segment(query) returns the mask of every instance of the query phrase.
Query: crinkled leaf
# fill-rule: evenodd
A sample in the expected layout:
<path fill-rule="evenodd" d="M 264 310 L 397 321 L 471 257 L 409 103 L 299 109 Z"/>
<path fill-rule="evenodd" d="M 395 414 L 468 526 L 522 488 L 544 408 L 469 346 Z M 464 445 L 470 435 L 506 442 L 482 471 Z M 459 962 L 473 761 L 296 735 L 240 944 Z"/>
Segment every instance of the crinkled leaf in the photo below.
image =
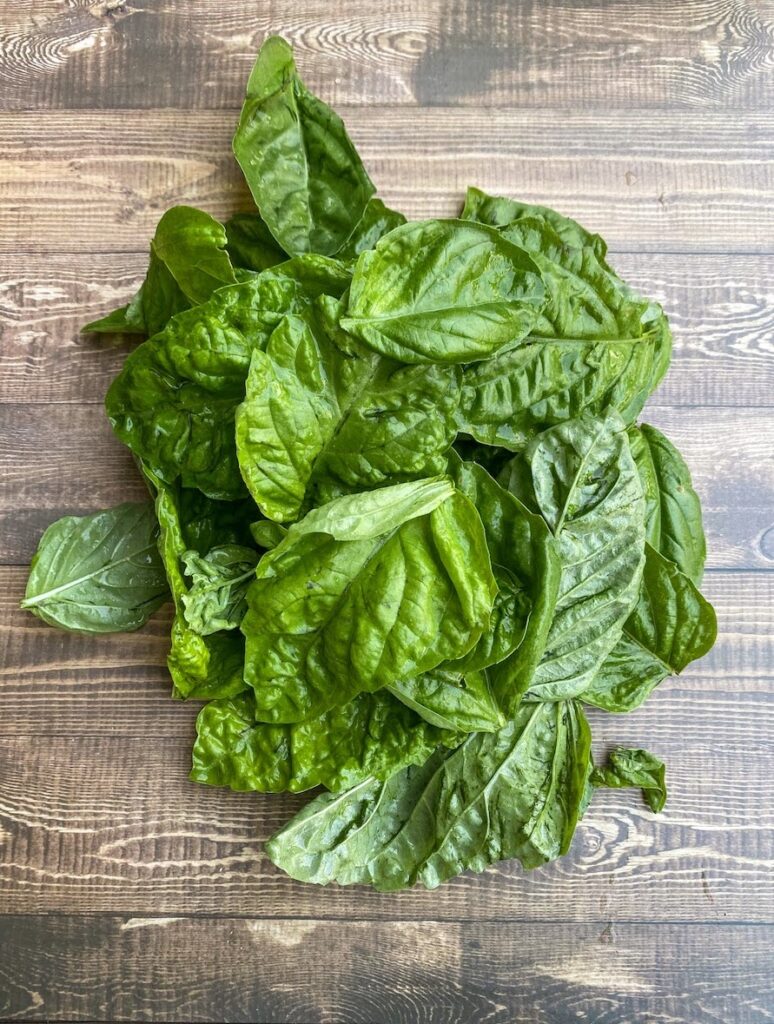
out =
<path fill-rule="evenodd" d="M 142 626 L 156 609 L 170 598 L 157 547 L 158 529 L 151 502 L 123 504 L 82 517 L 68 516 L 60 519 L 46 529 L 33 556 L 22 608 L 29 610 L 49 624 L 75 632 L 100 633 L 131 631 Z"/>
<path fill-rule="evenodd" d="M 256 550 L 235 545 L 223 545 L 211 549 L 204 557 L 193 551 L 187 551 L 183 556 L 185 571 L 192 581 L 187 593 L 182 595 L 182 603 L 186 622 L 193 630 L 201 635 L 208 635 L 219 631 L 238 628 L 246 610 L 246 592 L 250 582 L 254 577 L 258 556 Z"/>
<path fill-rule="evenodd" d="M 237 454 L 242 475 L 263 514 L 281 522 L 296 519 L 303 507 L 324 502 L 344 492 L 367 489 L 442 472 L 445 467 L 444 453 L 455 435 L 453 420 L 459 393 L 457 368 L 432 366 L 403 367 L 367 351 L 364 357 L 342 352 L 326 334 L 315 317 L 287 316 L 273 332 L 265 351 L 254 351 L 244 400 L 236 414 Z"/>
<path fill-rule="evenodd" d="M 637 602 L 644 558 L 644 499 L 622 420 L 614 413 L 602 420 L 587 415 L 546 430 L 505 467 L 500 480 L 532 510 L 541 513 L 556 539 L 561 565 L 559 592 L 545 651 L 528 691 L 536 699 L 553 700 L 575 696 L 587 689 L 602 663 L 619 640 L 624 623 Z"/>
<path fill-rule="evenodd" d="M 530 332 L 544 301 L 544 290 L 537 267 L 526 252 L 489 227 L 461 221 L 437 220 L 409 223 L 390 232 L 371 250 L 360 254 L 351 284 L 348 309 L 341 326 L 381 354 L 408 363 L 464 363 L 486 358 L 504 346 L 514 346 Z"/>
<path fill-rule="evenodd" d="M 266 844 L 269 858 L 293 878 L 323 884 L 369 884 L 382 891 L 408 888 L 418 880 L 431 889 L 464 870 L 478 870 L 502 859 L 517 858 L 529 869 L 567 852 L 576 825 L 588 770 L 590 734 L 581 710 L 575 703 L 522 704 L 514 720 L 496 733 L 473 733 L 453 753 L 438 752 L 422 766 L 405 769 L 385 781 L 367 780 L 343 794 L 318 796 Z"/>
<path fill-rule="evenodd" d="M 290 254 L 314 252 L 330 256 L 342 247 L 358 224 L 375 190 L 339 116 L 307 90 L 297 74 L 290 45 L 277 36 L 265 40 L 249 79 L 247 93 L 232 147 L 263 219 L 279 245 Z"/>
<path fill-rule="evenodd" d="M 616 748 L 608 755 L 608 765 L 602 768 L 594 768 L 590 777 L 591 786 L 598 788 L 641 788 L 644 800 L 654 813 L 660 812 L 666 804 L 667 794 L 665 778 L 665 766 L 662 761 L 643 749 Z"/>
<path fill-rule="evenodd" d="M 582 696 L 584 701 L 609 711 L 622 712 L 630 711 L 642 704 L 654 688 L 668 676 L 679 673 L 691 662 L 705 655 L 716 641 L 717 625 L 714 610 L 687 575 L 650 545 L 646 544 L 646 556 L 638 603 L 625 624 L 621 637 Z"/>
<path fill-rule="evenodd" d="M 408 765 L 423 763 L 446 735 L 423 720 L 385 691 L 362 693 L 346 704 L 335 707 L 315 717 L 293 724 L 278 725 L 256 722 L 254 698 L 249 694 L 209 703 L 198 715 L 191 776 L 194 781 L 229 787 L 237 791 L 300 792 L 322 784 L 335 792 L 353 785 L 369 777 L 386 777 Z"/>
<path fill-rule="evenodd" d="M 496 589 L 490 567 L 481 520 L 473 507 L 444 477 L 393 486 L 335 500 L 315 510 L 290 528 L 284 540 L 262 558 L 248 593 L 249 610 L 241 625 L 247 639 L 246 678 L 255 690 L 258 718 L 274 722 L 296 722 L 349 700 L 359 692 L 370 691 L 429 670 L 470 650 L 487 626 Z"/>

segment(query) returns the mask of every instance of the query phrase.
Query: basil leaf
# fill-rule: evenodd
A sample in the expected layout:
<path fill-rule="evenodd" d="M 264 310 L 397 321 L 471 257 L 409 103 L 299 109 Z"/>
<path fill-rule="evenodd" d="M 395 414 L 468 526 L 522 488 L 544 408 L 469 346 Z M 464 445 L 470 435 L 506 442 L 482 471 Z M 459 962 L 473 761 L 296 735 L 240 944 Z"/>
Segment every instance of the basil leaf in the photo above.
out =
<path fill-rule="evenodd" d="M 485 671 L 470 670 L 463 674 L 448 667 L 442 666 L 417 677 L 392 683 L 387 687 L 392 694 L 408 707 L 413 709 L 420 717 L 438 728 L 455 732 L 494 731 L 505 725 L 505 719 L 494 698 Z"/>
<path fill-rule="evenodd" d="M 143 625 L 154 611 L 170 598 L 156 544 L 158 530 L 151 503 L 127 503 L 82 517 L 67 516 L 50 525 L 43 534 L 31 563 L 29 579 L 21 606 L 51 625 L 78 633 L 104 633 L 132 631 Z"/>
<path fill-rule="evenodd" d="M 309 513 L 302 521 L 290 527 L 284 540 L 262 558 L 248 593 L 248 610 L 241 627 L 247 639 L 245 677 L 255 690 L 258 718 L 273 722 L 294 722 L 318 714 L 357 695 L 429 670 L 470 650 L 488 624 L 496 587 L 492 575 L 481 522 L 473 506 L 443 478 L 396 485 L 372 492 L 339 498 Z"/>
<path fill-rule="evenodd" d="M 582 711 L 575 703 L 522 704 L 514 720 L 496 733 L 473 733 L 453 753 L 438 752 L 421 767 L 408 768 L 383 781 L 367 780 L 343 794 L 318 796 L 267 843 L 269 859 L 295 879 L 323 884 L 369 884 L 382 891 L 408 888 L 418 880 L 431 889 L 464 870 L 481 870 L 498 860 L 516 857 L 528 869 L 555 858 L 567 851 L 576 825 L 588 771 L 590 736 Z"/>
<path fill-rule="evenodd" d="M 505 467 L 501 479 L 532 510 L 541 512 L 556 540 L 562 568 L 555 613 L 548 635 L 546 650 L 530 684 L 529 693 L 537 699 L 554 700 L 576 696 L 587 689 L 602 663 L 620 638 L 623 625 L 637 602 L 644 558 L 644 502 L 640 482 L 629 448 L 625 427 L 619 416 L 613 413 L 603 420 L 585 415 L 545 431 Z"/>
<path fill-rule="evenodd" d="M 258 555 L 253 549 L 240 547 L 236 545 L 225 545 L 213 548 L 203 557 L 195 551 L 184 552 L 183 559 L 186 574 L 193 580 L 187 593 L 181 595 L 186 623 L 199 635 L 208 635 L 218 631 L 238 628 L 246 610 L 246 592 L 250 582 L 254 578 Z"/>
<path fill-rule="evenodd" d="M 590 777 L 591 785 L 597 788 L 640 788 L 647 806 L 655 813 L 660 812 L 665 805 L 667 797 L 664 762 L 642 749 L 615 748 L 608 756 L 608 765 L 603 768 L 594 768 Z"/>
<path fill-rule="evenodd" d="M 225 248 L 227 240 L 224 226 L 203 211 L 187 206 L 176 206 L 167 211 L 158 223 L 151 245 L 150 262 L 146 278 L 130 305 L 82 328 L 84 332 L 111 333 L 142 333 L 153 335 L 162 330 L 174 314 L 206 301 L 216 288 L 236 283 L 235 273 Z"/>
<path fill-rule="evenodd" d="M 537 267 L 527 253 L 490 228 L 463 221 L 439 220 L 410 223 L 395 229 L 378 242 L 375 249 L 359 255 L 351 285 L 347 314 L 340 326 L 380 353 L 406 363 L 465 363 L 485 358 L 506 345 L 513 346 L 529 333 L 544 302 L 544 290 Z"/>
<path fill-rule="evenodd" d="M 355 259 L 361 252 L 374 248 L 380 238 L 394 229 L 406 223 L 406 218 L 400 213 L 389 208 L 378 198 L 372 197 L 368 202 L 361 218 L 350 236 L 337 252 L 336 257 L 341 260 Z"/>
<path fill-rule="evenodd" d="M 285 261 L 288 257 L 275 240 L 259 213 L 244 213 L 234 215 L 226 221 L 225 226 L 227 241 L 227 250 L 234 266 L 259 273 Z"/>
<path fill-rule="evenodd" d="M 294 520 L 305 505 L 322 503 L 344 492 L 365 489 L 442 472 L 446 466 L 444 454 L 455 436 L 453 421 L 459 394 L 457 370 L 433 366 L 403 367 L 367 352 L 364 358 L 343 353 L 310 316 L 286 316 L 272 334 L 265 351 L 254 350 L 247 382 L 246 397 L 236 412 L 236 445 L 241 474 L 263 514 L 278 521 Z"/>
<path fill-rule="evenodd" d="M 647 535 L 649 543 L 671 561 L 697 585 L 701 584 L 706 556 L 706 543 L 703 529 L 700 500 L 693 487 L 689 469 L 675 446 L 657 429 L 643 423 L 639 429 L 631 428 L 629 436 L 633 454 L 640 474 L 647 505 Z"/>
<path fill-rule="evenodd" d="M 306 89 L 297 74 L 291 48 L 281 37 L 270 37 L 263 45 L 247 84 L 247 94 L 232 147 L 260 213 L 278 244 L 291 255 L 313 252 L 331 256 L 344 245 L 361 219 L 374 188 L 338 115 Z"/>
<path fill-rule="evenodd" d="M 582 696 L 584 701 L 609 711 L 620 712 L 630 711 L 641 705 L 657 685 L 670 675 L 678 674 L 691 662 L 705 655 L 714 644 L 717 632 L 716 613 L 687 575 L 647 543 L 645 549 L 646 556 L 638 603 L 625 624 L 621 637 Z"/>
<path fill-rule="evenodd" d="M 335 707 L 317 716 L 294 724 L 274 725 L 255 721 L 255 702 L 251 694 L 210 702 L 197 717 L 197 737 L 193 751 L 192 780 L 212 785 L 226 786 L 238 791 L 299 792 L 321 785 L 335 791 L 347 788 L 369 777 L 386 777 L 407 765 L 423 763 L 446 735 L 425 722 L 384 691 L 360 694 L 349 703 Z"/>

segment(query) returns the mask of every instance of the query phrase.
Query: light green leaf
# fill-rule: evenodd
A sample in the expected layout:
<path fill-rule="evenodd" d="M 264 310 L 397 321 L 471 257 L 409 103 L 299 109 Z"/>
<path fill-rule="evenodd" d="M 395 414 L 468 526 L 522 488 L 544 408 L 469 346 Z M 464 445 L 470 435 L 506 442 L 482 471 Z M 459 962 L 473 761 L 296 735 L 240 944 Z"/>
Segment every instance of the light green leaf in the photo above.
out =
<path fill-rule="evenodd" d="M 187 592 L 181 596 L 186 623 L 199 635 L 208 635 L 219 631 L 238 628 L 246 610 L 246 592 L 250 582 L 254 578 L 258 555 L 253 549 L 234 545 L 222 545 L 211 549 L 204 557 L 193 551 L 186 551 L 183 556 L 185 571 L 193 582 Z"/>
<path fill-rule="evenodd" d="M 441 729 L 462 733 L 478 731 L 494 731 L 505 724 L 505 719 L 492 694 L 485 670 L 470 670 L 464 674 L 452 668 L 442 666 L 420 676 L 394 682 L 387 687 L 392 694 L 408 707 L 413 709 L 421 718 Z"/>

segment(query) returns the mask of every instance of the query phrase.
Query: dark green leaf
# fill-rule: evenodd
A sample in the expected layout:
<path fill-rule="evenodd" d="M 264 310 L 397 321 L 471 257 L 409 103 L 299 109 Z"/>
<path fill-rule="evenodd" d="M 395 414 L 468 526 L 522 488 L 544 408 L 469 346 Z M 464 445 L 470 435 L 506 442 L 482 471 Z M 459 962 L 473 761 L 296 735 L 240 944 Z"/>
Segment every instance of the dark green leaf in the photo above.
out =
<path fill-rule="evenodd" d="M 351 235 L 336 254 L 337 258 L 343 260 L 355 259 L 361 252 L 374 248 L 380 238 L 394 229 L 406 223 L 406 218 L 400 213 L 389 208 L 378 198 L 372 197 L 368 202 L 361 219 Z"/>
<path fill-rule="evenodd" d="M 455 752 L 438 753 L 421 767 L 406 769 L 384 781 L 367 780 L 343 794 L 318 796 L 266 845 L 269 858 L 293 878 L 324 884 L 370 884 L 381 891 L 408 888 L 418 880 L 431 889 L 464 870 L 481 870 L 498 860 L 517 857 L 526 868 L 533 868 L 567 851 L 575 828 L 587 777 L 590 740 L 588 727 L 578 705 L 559 702 L 521 705 L 514 720 L 496 733 L 472 733 Z"/>
<path fill-rule="evenodd" d="M 375 190 L 339 117 L 305 88 L 296 71 L 291 47 L 280 37 L 270 37 L 263 45 L 247 85 L 247 94 L 232 147 L 263 219 L 280 246 L 291 255 L 312 252 L 330 256 L 342 247 L 358 224 Z"/>
<path fill-rule="evenodd" d="M 654 813 L 660 812 L 665 805 L 667 797 L 664 763 L 653 755 L 642 749 L 617 748 L 610 752 L 607 766 L 603 768 L 594 768 L 590 778 L 592 786 L 610 788 L 641 788 L 644 800 Z"/>
<path fill-rule="evenodd" d="M 461 221 L 440 220 L 410 223 L 391 231 L 373 250 L 360 254 L 351 285 L 347 315 L 342 321 L 342 327 L 382 354 L 406 363 L 464 363 L 486 358 L 505 346 L 514 346 L 531 331 L 544 301 L 544 291 L 537 267 L 526 252 L 489 227 Z"/>
<path fill-rule="evenodd" d="M 105 633 L 131 631 L 143 625 L 154 611 L 170 597 L 157 548 L 158 528 L 151 503 L 127 503 L 82 517 L 67 516 L 52 524 L 44 532 L 32 561 L 24 599 L 20 605 L 51 625 L 80 633 Z"/>
<path fill-rule="evenodd" d="M 227 240 L 227 250 L 234 266 L 256 272 L 260 272 L 285 261 L 288 257 L 277 243 L 258 212 L 233 215 L 225 224 Z"/>

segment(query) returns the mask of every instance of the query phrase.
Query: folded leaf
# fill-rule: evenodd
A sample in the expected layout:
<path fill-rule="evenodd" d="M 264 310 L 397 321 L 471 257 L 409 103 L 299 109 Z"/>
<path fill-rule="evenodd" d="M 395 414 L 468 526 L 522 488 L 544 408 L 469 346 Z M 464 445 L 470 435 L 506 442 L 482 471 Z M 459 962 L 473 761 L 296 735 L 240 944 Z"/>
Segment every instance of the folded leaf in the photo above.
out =
<path fill-rule="evenodd" d="M 530 684 L 529 693 L 536 699 L 553 700 L 576 696 L 587 689 L 602 663 L 620 639 L 623 625 L 637 602 L 644 558 L 644 501 L 637 471 L 630 452 L 624 424 L 614 412 L 603 420 L 585 415 L 545 431 L 505 467 L 500 480 L 530 508 L 541 513 L 556 539 L 562 569 L 555 612 L 548 636 L 546 650 Z"/>
<path fill-rule="evenodd" d="M 352 786 L 366 778 L 388 776 L 408 765 L 423 763 L 447 734 L 431 726 L 384 691 L 360 694 L 347 704 L 335 707 L 317 716 L 295 724 L 275 725 L 255 721 L 255 702 L 251 694 L 209 702 L 197 718 L 197 738 L 193 750 L 192 780 L 212 785 L 226 786 L 238 791 L 254 790 L 263 792 L 302 791 L 321 785 L 335 791 Z"/>
<path fill-rule="evenodd" d="M 116 333 L 144 333 L 151 336 L 162 330 L 174 314 L 206 301 L 217 288 L 236 283 L 236 277 L 228 254 L 225 250 L 227 238 L 223 225 L 203 211 L 187 206 L 176 206 L 167 211 L 158 223 L 151 247 L 149 268 L 146 277 L 137 294 L 129 305 L 83 328 L 83 332 Z"/>
<path fill-rule="evenodd" d="M 33 558 L 22 607 L 51 625 L 80 633 L 104 633 L 130 631 L 141 627 L 156 609 L 170 598 L 157 548 L 158 528 L 151 503 L 123 504 L 82 517 L 66 516 L 46 528 Z"/>
<path fill-rule="evenodd" d="M 647 505 L 647 537 L 650 544 L 688 576 L 698 587 L 701 583 L 706 555 L 706 543 L 703 529 L 700 499 L 693 488 L 689 469 L 674 445 L 657 428 L 644 424 L 639 428 L 632 428 L 629 433 L 631 448 L 640 474 Z"/>
<path fill-rule="evenodd" d="M 366 489 L 441 472 L 445 469 L 444 453 L 454 439 L 454 413 L 459 396 L 458 371 L 452 367 L 422 366 L 405 368 L 367 350 L 363 357 L 341 351 L 314 316 L 289 315 L 274 330 L 265 351 L 254 351 L 244 399 L 236 413 L 236 443 L 241 474 L 262 512 L 271 519 L 285 521 L 297 518 L 303 507 L 324 502 L 344 492 Z"/>
<path fill-rule="evenodd" d="M 714 610 L 687 575 L 647 543 L 644 569 L 637 606 L 627 620 L 621 637 L 582 696 L 586 702 L 613 712 L 628 712 L 641 705 L 655 687 L 667 677 L 680 672 L 691 662 L 707 654 L 716 640 L 717 626 Z"/>
<path fill-rule="evenodd" d="M 612 275 L 590 246 L 575 249 L 564 242 L 548 222 L 526 216 L 502 229 L 503 235 L 528 251 L 540 270 L 546 289 L 546 304 L 524 343 L 466 369 L 458 418 L 459 429 L 488 444 L 499 445 L 518 451 L 540 430 L 586 412 L 597 415 L 616 409 L 627 423 L 634 420 L 668 365 L 671 340 L 666 320 L 658 307 L 638 296 Z"/>
<path fill-rule="evenodd" d="M 187 593 L 182 595 L 185 620 L 192 629 L 201 635 L 207 635 L 218 631 L 238 628 L 246 610 L 246 592 L 250 582 L 254 578 L 258 555 L 253 549 L 232 545 L 223 545 L 211 549 L 204 557 L 193 551 L 188 551 L 183 556 L 186 574 L 191 578 L 192 583 Z"/>
<path fill-rule="evenodd" d="M 265 347 L 271 333 L 287 312 L 304 310 L 320 293 L 320 289 L 343 290 L 348 279 L 338 264 L 320 257 L 303 257 L 268 270 L 246 282 L 218 290 L 207 302 L 173 318 L 164 331 L 132 352 L 108 391 L 106 406 L 111 423 L 119 438 L 150 466 L 160 478 L 172 483 L 179 479 L 184 487 L 197 487 L 215 499 L 243 498 L 245 491 L 237 462 L 234 428 L 235 409 L 243 399 L 252 351 Z"/>
<path fill-rule="evenodd" d="M 256 272 L 260 272 L 283 262 L 287 259 L 287 255 L 277 243 L 260 215 L 256 213 L 235 214 L 224 224 L 227 240 L 227 250 L 234 266 Z"/>
<path fill-rule="evenodd" d="M 369 779 L 341 795 L 326 794 L 316 798 L 266 844 L 269 858 L 293 878 L 323 884 L 369 884 L 382 891 L 408 888 L 418 880 L 431 889 L 464 870 L 480 870 L 499 860 L 516 857 L 529 869 L 566 853 L 574 831 L 588 771 L 590 734 L 581 710 L 575 703 L 522 704 L 513 720 L 497 733 L 473 733 L 453 753 L 438 752 L 421 767 L 405 769 L 383 782 Z"/>
<path fill-rule="evenodd" d="M 441 729 L 462 733 L 481 731 L 494 731 L 505 725 L 505 719 L 494 698 L 485 671 L 480 670 L 460 671 L 442 666 L 419 676 L 391 684 L 386 688 L 404 704 L 415 711 L 421 718 Z"/>
<path fill-rule="evenodd" d="M 486 358 L 504 346 L 517 344 L 532 329 L 544 300 L 543 286 L 536 266 L 526 252 L 489 227 L 461 221 L 441 220 L 410 223 L 391 231 L 372 250 L 359 255 L 351 285 L 348 308 L 342 327 L 382 354 L 406 363 L 464 363 Z"/>
<path fill-rule="evenodd" d="M 653 755 L 642 749 L 615 748 L 608 756 L 608 765 L 603 768 L 594 768 L 590 777 L 591 786 L 598 788 L 641 788 L 644 800 L 654 813 L 660 812 L 665 805 L 667 797 L 664 763 Z"/>
<path fill-rule="evenodd" d="M 291 526 L 284 540 L 262 558 L 248 593 L 248 612 L 241 625 L 247 639 L 246 678 L 256 692 L 257 717 L 270 722 L 295 722 L 322 712 L 357 695 L 417 675 L 469 652 L 487 626 L 496 590 L 480 519 L 470 502 L 442 477 L 340 498 L 312 511 L 300 522 Z"/>
<path fill-rule="evenodd" d="M 356 228 L 375 190 L 339 117 L 305 88 L 297 73 L 290 45 L 277 36 L 265 40 L 249 79 L 247 93 L 232 147 L 263 219 L 279 245 L 290 254 L 313 252 L 331 256 L 338 251 Z"/>

